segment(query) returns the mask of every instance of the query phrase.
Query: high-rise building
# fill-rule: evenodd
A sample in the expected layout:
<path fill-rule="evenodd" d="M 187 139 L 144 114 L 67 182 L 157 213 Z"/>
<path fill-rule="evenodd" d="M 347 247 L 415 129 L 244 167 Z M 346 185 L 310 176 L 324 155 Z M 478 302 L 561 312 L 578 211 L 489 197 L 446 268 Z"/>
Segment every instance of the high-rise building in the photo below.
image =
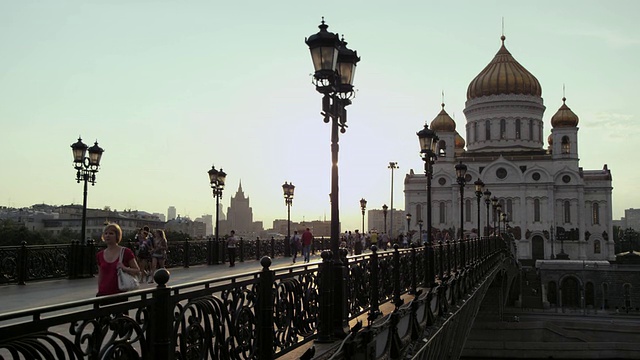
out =
<path fill-rule="evenodd" d="M 169 206 L 168 208 L 167 221 L 170 221 L 176 219 L 176 214 L 177 216 L 176 209 L 174 206 Z"/>
<path fill-rule="evenodd" d="M 257 236 L 263 229 L 262 222 L 254 222 L 249 198 L 244 195 L 241 182 L 235 195 L 230 198 L 230 205 L 227 210 L 227 218 L 221 225 L 222 229 L 224 225 L 225 234 L 234 229 L 238 236 L 250 238 Z"/>
<path fill-rule="evenodd" d="M 212 235 L 213 233 L 213 215 L 212 215 L 205 214 L 200 217 L 196 218 L 194 221 L 204 223 L 206 227 L 206 235 Z"/>
<path fill-rule="evenodd" d="M 587 170 L 580 167 L 578 149 L 578 117 L 568 106 L 564 97 L 553 102 L 560 107 L 549 120 L 551 127 L 550 134 L 545 138 L 544 129 L 542 88 L 535 76 L 518 63 L 506 48 L 502 36 L 502 45 L 493 59 L 470 83 L 467 90 L 464 113 L 466 118 L 466 142 L 456 130 L 456 123 L 442 107 L 430 126 L 439 138 L 437 160 L 433 167 L 433 174 L 431 203 L 427 203 L 426 178 L 423 172 L 414 173 L 412 169 L 405 179 L 405 202 L 407 209 L 413 216 L 411 230 L 417 230 L 416 221 L 422 216 L 425 221 L 427 208 L 431 206 L 433 230 L 459 236 L 461 212 L 464 234 L 474 236 L 496 231 L 499 223 L 504 231 L 505 224 L 489 210 L 489 225 L 484 200 L 478 206 L 473 183 L 480 179 L 500 204 L 515 240 L 520 260 L 532 264 L 537 260 L 552 259 L 560 252 L 560 237 L 563 241 L 564 252 L 572 259 L 615 260 L 612 218 L 612 175 L 605 163 L 601 169 Z M 461 202 L 455 167 L 460 162 L 467 166 L 464 196 Z M 416 156 L 416 168 L 422 168 L 421 160 Z"/>

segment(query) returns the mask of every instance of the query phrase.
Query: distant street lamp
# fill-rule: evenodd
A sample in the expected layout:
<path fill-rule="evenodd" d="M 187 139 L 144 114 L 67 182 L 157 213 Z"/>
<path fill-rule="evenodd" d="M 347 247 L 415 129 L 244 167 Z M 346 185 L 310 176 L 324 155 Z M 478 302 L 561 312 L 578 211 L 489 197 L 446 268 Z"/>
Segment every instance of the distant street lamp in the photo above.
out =
<path fill-rule="evenodd" d="M 481 225 L 480 206 L 481 198 L 483 194 L 483 190 L 484 184 L 479 178 L 475 183 L 474 181 L 475 189 L 475 194 L 477 198 L 477 214 L 478 234 L 478 238 L 482 237 L 481 236 Z"/>
<path fill-rule="evenodd" d="M 423 243 L 422 238 L 423 234 L 422 236 L 423 220 L 421 219 L 419 219 L 417 223 L 418 223 L 418 224 L 420 235 L 419 239 L 421 244 Z"/>
<path fill-rule="evenodd" d="M 384 232 L 386 235 L 387 231 L 387 219 L 388 207 L 385 203 L 382 207 L 383 214 L 384 220 Z"/>
<path fill-rule="evenodd" d="M 287 207 L 287 237 L 285 243 L 285 257 L 291 257 L 290 230 L 290 210 L 292 203 L 294 195 L 294 191 L 295 187 L 292 183 L 285 182 L 282 186 L 284 195 L 285 203 Z"/>
<path fill-rule="evenodd" d="M 467 166 L 460 161 L 455 167 L 456 175 L 456 180 L 460 187 L 460 240 L 464 240 L 464 189 L 466 182 L 465 176 L 467 171 Z M 466 267 L 465 256 L 465 245 L 461 241 L 461 263 Z"/>
<path fill-rule="evenodd" d="M 96 179 L 96 174 L 99 168 L 101 157 L 104 151 L 105 150 L 99 147 L 97 141 L 89 149 L 82 141 L 80 136 L 77 142 L 71 145 L 74 161 L 74 167 L 76 171 L 76 179 L 77 183 L 84 182 L 81 232 L 81 238 L 80 240 L 82 244 L 86 244 L 86 223 L 87 201 L 88 183 L 90 182 L 94 187 Z M 87 158 L 86 154 L 88 150 L 89 155 Z"/>
<path fill-rule="evenodd" d="M 393 238 L 393 212 L 394 214 L 393 208 L 394 210 L 393 204 L 393 200 L 394 174 L 394 170 L 398 168 L 398 163 L 396 162 L 389 162 L 389 166 L 388 167 L 391 171 L 391 196 L 390 201 L 391 199 L 390 206 L 391 204 L 390 223 L 390 228 L 389 235 L 392 240 Z"/>
<path fill-rule="evenodd" d="M 218 170 L 213 166 L 208 172 L 210 183 L 211 189 L 212 187 L 213 196 L 216 200 L 216 208 L 215 231 L 215 240 L 219 242 L 219 202 L 222 195 L 225 184 L 226 176 L 227 175 L 222 169 Z"/>
<path fill-rule="evenodd" d="M 406 233 L 407 239 L 407 243 L 411 242 L 410 241 L 409 237 L 410 225 L 411 220 L 412 216 L 410 213 L 407 213 L 406 215 L 407 225 L 407 229 Z"/>
<path fill-rule="evenodd" d="M 496 206 L 497 218 L 498 224 L 497 228 L 498 234 L 499 237 L 501 234 L 501 226 L 500 222 L 502 218 L 502 208 L 500 203 L 499 202 Z"/>
<path fill-rule="evenodd" d="M 498 232 L 496 230 L 496 217 L 497 207 L 499 206 L 498 199 L 495 195 L 491 198 L 493 217 L 493 228 L 494 236 L 497 235 L 498 235 Z"/>
<path fill-rule="evenodd" d="M 365 229 L 365 213 L 367 201 L 363 198 L 360 201 L 360 205 L 362 213 L 362 236 L 364 236 L 366 234 Z"/>
<path fill-rule="evenodd" d="M 484 194 L 484 199 L 486 206 L 486 232 L 485 236 L 489 236 L 490 232 L 489 230 L 490 218 L 489 216 L 490 212 L 489 206 L 491 202 L 491 193 L 488 189 L 484 191 L 483 196 Z"/>

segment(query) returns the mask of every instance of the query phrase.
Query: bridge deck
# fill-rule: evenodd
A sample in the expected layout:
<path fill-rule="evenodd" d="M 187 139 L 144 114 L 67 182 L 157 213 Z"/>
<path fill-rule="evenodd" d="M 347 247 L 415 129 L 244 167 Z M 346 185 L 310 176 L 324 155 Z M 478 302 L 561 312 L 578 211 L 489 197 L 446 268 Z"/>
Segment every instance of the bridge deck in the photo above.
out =
<path fill-rule="evenodd" d="M 0 314 L 18 310 L 51 305 L 95 297 L 97 290 L 97 277 L 92 278 L 76 279 L 71 280 L 67 279 L 46 280 L 35 282 L 30 282 L 25 285 L 6 285 L 0 286 Z M 262 269 L 258 260 L 252 260 L 243 262 L 236 262 L 236 266 L 232 268 L 225 264 L 215 265 L 198 265 L 187 268 L 179 267 L 169 269 L 171 276 L 168 286 L 248 272 Z M 291 258 L 275 258 L 271 267 L 275 269 L 291 265 Z M 311 257 L 311 262 L 321 261 L 320 257 L 316 255 Z M 151 288 L 155 284 L 141 284 L 141 288 Z"/>

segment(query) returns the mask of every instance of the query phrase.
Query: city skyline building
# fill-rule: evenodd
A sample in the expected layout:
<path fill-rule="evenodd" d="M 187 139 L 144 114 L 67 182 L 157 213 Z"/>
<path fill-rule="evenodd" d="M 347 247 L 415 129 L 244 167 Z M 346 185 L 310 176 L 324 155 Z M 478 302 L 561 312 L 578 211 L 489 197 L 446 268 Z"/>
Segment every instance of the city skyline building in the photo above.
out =
<path fill-rule="evenodd" d="M 176 219 L 177 212 L 175 207 L 173 206 L 169 206 L 167 212 L 167 219 L 168 221 Z"/>

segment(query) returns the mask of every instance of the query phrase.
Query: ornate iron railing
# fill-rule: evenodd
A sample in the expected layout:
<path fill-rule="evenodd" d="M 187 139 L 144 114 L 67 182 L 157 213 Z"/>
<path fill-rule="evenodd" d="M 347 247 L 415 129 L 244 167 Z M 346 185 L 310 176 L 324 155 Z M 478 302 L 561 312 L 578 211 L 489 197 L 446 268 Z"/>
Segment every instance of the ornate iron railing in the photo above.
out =
<path fill-rule="evenodd" d="M 471 252 L 466 260 L 455 257 L 456 268 L 448 268 L 445 277 L 434 280 L 436 286 L 431 286 L 427 268 L 435 267 L 435 262 L 426 262 L 427 251 L 421 247 L 380 252 L 373 246 L 371 253 L 347 258 L 343 251 L 339 259 L 332 259 L 330 251 L 323 251 L 321 263 L 304 264 L 272 270 L 270 257 L 260 259 L 263 270 L 168 287 L 169 273 L 165 268 L 155 273 L 156 288 L 20 311 L 0 315 L 0 359 L 43 358 L 70 359 L 272 359 L 286 356 L 293 350 L 315 339 L 334 340 L 334 328 L 369 311 L 368 340 L 385 324 L 391 324 L 396 335 L 388 344 L 384 353 L 407 353 L 409 334 L 413 340 L 434 333 L 424 329 L 433 325 L 436 318 L 446 319 L 450 310 L 460 305 L 465 294 L 496 264 L 500 250 L 485 239 L 487 250 L 484 254 Z M 380 303 L 394 302 L 396 310 L 392 318 L 380 318 Z M 188 259 L 193 244 L 189 242 L 175 248 L 175 259 Z M 358 341 L 346 349 L 353 351 L 362 346 L 370 346 L 371 341 Z M 415 299 L 404 305 L 400 294 L 413 293 Z M 259 251 L 282 251 L 272 243 Z M 443 245 L 437 244 L 434 253 L 444 253 Z M 412 317 L 404 323 L 401 315 L 410 312 Z M 419 282 L 428 287 L 416 291 Z"/>
<path fill-rule="evenodd" d="M 24 243 L 20 246 L 0 247 L 0 285 L 16 283 L 21 284 L 31 281 L 61 278 L 79 278 L 92 276 L 97 274 L 97 266 L 95 260 L 95 254 L 105 246 L 90 241 L 85 244 L 75 241 L 69 244 L 49 245 L 28 245 Z M 165 266 L 169 268 L 208 264 L 208 265 L 224 263 L 229 261 L 224 241 L 208 240 L 188 240 L 176 242 L 168 241 L 169 246 Z M 273 258 L 284 256 L 284 240 L 248 240 L 240 239 L 239 246 L 238 261 L 242 262 L 246 260 L 258 260 L 264 256 L 269 256 Z M 314 250 L 325 249 L 329 247 L 329 239 L 317 238 L 314 242 Z M 132 241 L 126 241 L 121 244 L 135 251 L 137 245 Z"/>

